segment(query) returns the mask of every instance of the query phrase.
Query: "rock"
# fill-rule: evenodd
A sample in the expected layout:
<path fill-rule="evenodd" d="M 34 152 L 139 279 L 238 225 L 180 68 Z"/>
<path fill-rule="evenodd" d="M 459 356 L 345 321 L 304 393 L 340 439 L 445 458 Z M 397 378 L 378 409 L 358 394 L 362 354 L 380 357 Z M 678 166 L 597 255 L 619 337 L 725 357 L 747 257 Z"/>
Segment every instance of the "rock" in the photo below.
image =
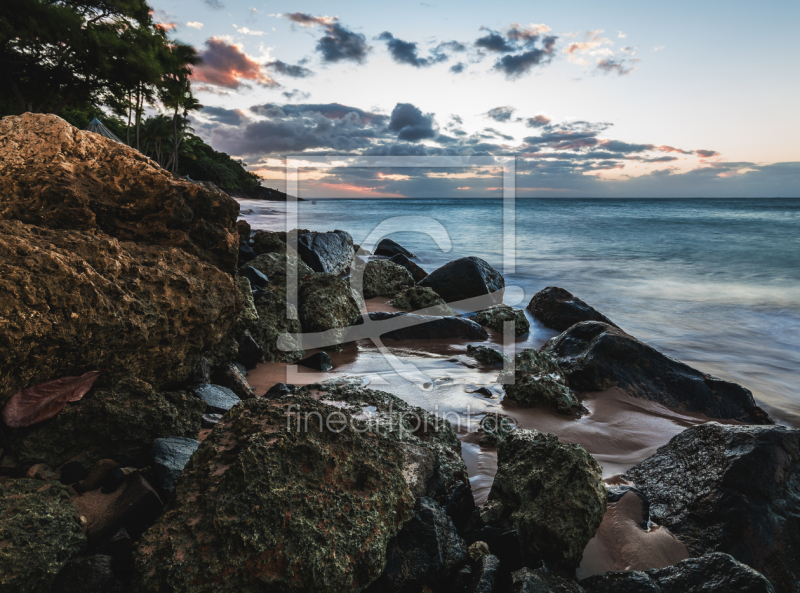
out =
<path fill-rule="evenodd" d="M 297 363 L 298 365 L 320 371 L 329 371 L 333 369 L 333 364 L 330 356 L 324 352 L 318 352 L 304 359 Z"/>
<path fill-rule="evenodd" d="M 391 239 L 383 238 L 378 244 L 375 250 L 375 255 L 390 257 L 397 255 L 402 255 L 408 258 L 416 257 L 409 251 Z"/>
<path fill-rule="evenodd" d="M 8 438 L 9 450 L 14 451 L 21 463 L 34 463 L 44 461 L 54 468 L 85 452 L 87 462 L 110 457 L 124 465 L 143 466 L 147 464 L 153 440 L 160 437 L 173 436 L 195 437 L 198 433 L 205 404 L 186 392 L 162 392 L 141 381 L 130 379 L 122 382 L 112 389 L 94 389 L 79 401 L 70 404 L 53 418 L 38 425 L 13 431 Z"/>
<path fill-rule="evenodd" d="M 205 409 L 205 413 L 219 413 L 223 414 L 242 401 L 242 400 L 229 389 L 219 385 L 207 384 L 203 384 L 192 388 L 194 395 L 202 400 L 206 404 Z"/>
<path fill-rule="evenodd" d="M 269 252 L 260 255 L 250 262 L 249 266 L 259 271 L 270 279 L 276 276 L 287 276 L 287 255 Z M 296 260 L 297 266 L 297 276 L 300 279 L 313 275 L 314 271 L 300 259 L 298 256 Z M 285 286 L 285 281 L 279 278 L 278 282 L 282 282 Z"/>
<path fill-rule="evenodd" d="M 298 235 L 297 250 L 300 257 L 314 272 L 338 275 L 344 272 L 349 266 L 355 254 L 351 235 L 344 231 L 336 231 L 325 233 L 307 233 Z"/>
<path fill-rule="evenodd" d="M 368 261 L 363 272 L 363 298 L 368 299 L 380 296 L 393 297 L 403 290 L 414 285 L 413 277 L 405 268 L 385 259 Z M 358 291 L 357 285 L 352 286 Z"/>
<path fill-rule="evenodd" d="M 253 244 L 253 248 L 257 254 L 271 253 L 286 254 L 286 233 L 259 230 L 254 233 L 252 238 Z"/>
<path fill-rule="evenodd" d="M 561 332 L 565 331 L 573 325 L 585 321 L 599 321 L 617 327 L 613 322 L 583 301 L 564 289 L 557 287 L 547 287 L 534 295 L 527 307 L 534 317 L 538 319 L 546 326 Z"/>
<path fill-rule="evenodd" d="M 473 579 L 470 588 L 468 589 L 469 593 L 492 593 L 499 578 L 500 561 L 495 555 L 485 555 L 480 558 L 473 572 Z"/>
<path fill-rule="evenodd" d="M 238 250 L 238 265 L 242 266 L 256 259 L 257 255 L 255 251 L 245 242 L 240 242 Z"/>
<path fill-rule="evenodd" d="M 251 286 L 262 289 L 269 285 L 269 278 L 257 269 L 251 266 L 247 266 L 239 273 L 248 279 L 251 285 Z"/>
<path fill-rule="evenodd" d="M 163 492 L 172 493 L 175 489 L 178 478 L 191 457 L 198 447 L 200 443 L 196 440 L 183 437 L 156 438 L 153 445 L 154 468 L 155 485 Z"/>
<path fill-rule="evenodd" d="M 518 337 L 528 332 L 531 327 L 523 311 L 516 309 L 504 304 L 500 304 L 485 309 L 477 314 L 475 321 L 483 326 L 489 327 L 497 332 L 504 333 L 504 322 L 514 322 L 514 335 Z"/>
<path fill-rule="evenodd" d="M 409 259 L 410 256 L 403 255 L 401 252 L 389 258 L 394 263 L 400 265 L 408 270 L 414 280 L 415 284 L 424 279 L 428 274 L 417 264 Z"/>
<path fill-rule="evenodd" d="M 235 337 L 238 345 L 237 360 L 246 370 L 255 368 L 264 356 L 264 348 L 258 343 L 249 330 L 244 330 Z M 249 325 L 259 327 L 259 323 L 261 314 L 254 300 L 254 308 L 256 309 L 259 319 Z"/>
<path fill-rule="evenodd" d="M 692 427 L 677 435 L 654 455 L 626 472 L 625 477 L 636 485 L 649 499 L 651 517 L 679 537 L 694 557 L 710 552 L 723 552 L 763 573 L 780 593 L 800 590 L 800 493 L 800 431 L 778 426 L 756 426 L 724 425 L 711 422 Z"/>
<path fill-rule="evenodd" d="M 20 116 L 3 117 L 0 124 L 0 219 L 17 219 L 28 225 L 86 232 L 93 235 L 104 234 L 117 240 L 161 247 L 162 253 L 174 246 L 231 274 L 236 270 L 238 237 L 235 226 L 240 206 L 233 198 L 209 184 L 204 186 L 172 175 L 135 149 L 93 133 L 78 130 L 55 115 L 26 113 Z"/>
<path fill-rule="evenodd" d="M 106 369 L 96 387 L 110 385 L 123 378 L 135 376 L 157 387 L 180 384 L 192 371 L 204 351 L 220 341 L 234 323 L 243 305 L 230 275 L 178 249 L 122 243 L 109 237 L 74 231 L 59 231 L 27 226 L 18 221 L 0 221 L 0 321 L 4 338 L 0 343 L 0 405 L 22 388 L 67 376 L 79 376 L 90 369 Z"/>
<path fill-rule="evenodd" d="M 570 387 L 577 391 L 600 391 L 617 386 L 632 396 L 644 398 L 675 409 L 701 413 L 711 418 L 730 419 L 753 424 L 771 424 L 772 420 L 755 402 L 750 391 L 739 385 L 701 372 L 681 362 L 668 357 L 616 327 L 600 322 L 583 322 L 573 326 L 547 343 L 543 350 L 555 358 L 568 379 Z"/>
<path fill-rule="evenodd" d="M 456 338 L 476 340 L 484 340 L 489 336 L 482 327 L 473 321 L 464 318 L 454 317 L 425 316 L 402 312 L 373 312 L 368 314 L 372 321 L 378 321 L 387 322 L 391 320 L 397 320 L 398 329 L 388 329 L 379 335 L 383 338 L 396 340 L 419 339 L 452 339 Z M 402 327 L 401 324 L 412 322 L 416 324 L 408 327 Z M 386 322 L 381 325 L 390 325 Z"/>
<path fill-rule="evenodd" d="M 101 485 L 101 492 L 104 494 L 111 494 L 117 491 L 123 484 L 128 476 L 134 471 L 136 471 L 135 468 L 126 468 L 116 467 L 108 471 L 103 478 Z"/>
<path fill-rule="evenodd" d="M 471 562 L 476 564 L 482 557 L 490 554 L 490 550 L 488 545 L 484 542 L 478 541 L 470 545 L 467 551 Z"/>
<path fill-rule="evenodd" d="M 315 414 L 305 425 L 287 421 L 287 413 L 298 414 L 298 419 L 313 413 L 347 423 L 349 415 L 340 409 L 306 397 L 291 397 L 281 400 L 250 400 L 232 409 L 201 444 L 178 481 L 175 505 L 144 535 L 136 551 L 134 590 L 144 593 L 169 588 L 186 593 L 224 589 L 247 593 L 269 590 L 334 592 L 361 591 L 384 571 L 387 545 L 413 513 L 413 498 L 402 476 L 402 453 L 389 437 L 367 431 L 319 429 Z"/>
<path fill-rule="evenodd" d="M 444 299 L 447 303 L 451 303 L 469 298 L 485 296 L 486 305 L 502 303 L 503 294 L 505 283 L 503 276 L 486 262 L 478 257 L 470 256 L 451 261 L 430 273 L 419 285 L 431 288 Z"/>
<path fill-rule="evenodd" d="M 58 574 L 53 584 L 52 593 L 124 593 L 124 588 L 122 584 L 115 576 L 112 570 L 112 557 L 104 555 L 97 554 L 83 558 L 72 558 Z"/>
<path fill-rule="evenodd" d="M 17 480 L 7 479 L 0 482 L 0 589 L 9 593 L 37 593 L 48 591 L 53 580 L 69 559 L 81 551 L 86 544 L 75 505 L 71 501 L 67 487 L 55 482 L 46 482 L 24 478 Z"/>
<path fill-rule="evenodd" d="M 101 543 L 123 527 L 134 539 L 139 537 L 153 522 L 163 509 L 163 504 L 157 493 L 139 471 L 128 474 L 121 487 L 111 493 L 105 493 L 101 490 L 88 491 L 73 499 L 80 515 L 86 519 L 85 532 L 91 545 L 96 545 Z"/>
<path fill-rule="evenodd" d="M 304 280 L 300 285 L 298 293 L 299 305 L 299 317 L 303 332 L 308 333 L 325 332 L 331 330 L 341 330 L 331 332 L 332 339 L 342 342 L 345 332 L 343 328 L 353 325 L 360 315 L 360 311 L 351 293 L 349 285 L 344 281 L 328 273 L 316 274 Z"/>
<path fill-rule="evenodd" d="M 89 469 L 84 462 L 78 461 L 73 461 L 64 465 L 61 471 L 61 475 L 59 480 L 62 484 L 71 485 L 76 483 L 88 477 Z"/>
<path fill-rule="evenodd" d="M 134 571 L 133 556 L 133 545 L 131 537 L 125 529 L 121 528 L 98 547 L 98 552 L 112 558 L 111 566 L 114 574 L 127 583 Z"/>
<path fill-rule="evenodd" d="M 488 366 L 503 366 L 504 362 L 507 358 L 503 353 L 493 348 L 485 346 L 480 346 L 467 345 L 467 354 L 483 365 Z"/>
<path fill-rule="evenodd" d="M 296 387 L 293 385 L 288 385 L 284 383 L 277 383 L 268 389 L 264 396 L 272 398 L 285 396 L 293 393 L 296 391 Z"/>
<path fill-rule="evenodd" d="M 572 580 L 567 579 L 543 569 L 532 570 L 528 568 L 523 568 L 511 574 L 512 584 L 511 589 L 512 593 L 584 593 L 584 589 L 579 584 Z"/>
<path fill-rule="evenodd" d="M 203 414 L 201 421 L 201 426 L 204 428 L 213 428 L 221 419 L 223 415 L 218 413 L 216 414 Z"/>
<path fill-rule="evenodd" d="M 86 478 L 78 483 L 75 489 L 78 493 L 98 489 L 105 483 L 106 475 L 113 470 L 121 467 L 119 463 L 111 459 L 100 459 L 92 465 Z"/>
<path fill-rule="evenodd" d="M 602 467 L 578 444 L 561 444 L 556 436 L 535 431 L 518 429 L 510 433 L 498 442 L 498 470 L 488 498 L 503 504 L 503 519 L 518 532 L 524 564 L 530 566 L 542 560 L 550 570 L 573 571 L 578 567 L 585 547 L 600 525 L 606 509 L 606 488 L 602 480 Z"/>
<path fill-rule="evenodd" d="M 201 357 L 190 374 L 187 379 L 187 383 L 206 383 L 211 381 L 211 365 L 206 357 Z"/>
<path fill-rule="evenodd" d="M 689 558 L 669 567 L 642 571 L 608 572 L 582 580 L 581 584 L 587 593 L 771 593 L 776 591 L 760 573 L 734 560 L 731 556 L 721 553 L 714 553 L 698 558 Z"/>
<path fill-rule="evenodd" d="M 507 397 L 519 405 L 525 407 L 530 407 L 539 405 L 549 407 L 565 415 L 581 416 L 586 411 L 577 398 L 570 390 L 563 373 L 558 364 L 549 354 L 531 349 L 526 349 L 516 355 L 514 361 L 515 370 L 513 380 L 504 372 L 498 377 L 498 382 L 503 383 Z"/>
<path fill-rule="evenodd" d="M 238 219 L 235 226 L 237 232 L 239 236 L 239 241 L 247 243 L 251 237 L 251 226 L 247 221 L 243 219 Z"/>
<path fill-rule="evenodd" d="M 431 289 L 427 287 L 417 286 L 413 286 L 400 292 L 390 304 L 397 308 L 418 311 L 424 309 L 430 309 L 427 314 L 443 316 L 457 316 L 456 311 L 447 305 L 443 299 Z"/>
<path fill-rule="evenodd" d="M 458 534 L 452 521 L 440 506 L 432 499 L 424 497 L 417 500 L 414 516 L 409 520 L 388 547 L 386 568 L 383 573 L 367 590 L 368 592 L 385 593 L 397 593 L 405 591 L 419 591 L 425 586 L 432 588 L 447 584 L 452 574 L 466 562 L 467 552 L 464 542 Z"/>
<path fill-rule="evenodd" d="M 217 385 L 228 389 L 241 400 L 255 398 L 255 392 L 248 382 L 244 374 L 232 363 L 224 363 L 217 371 L 214 375 L 214 380 Z"/>
<path fill-rule="evenodd" d="M 276 287 L 269 291 L 265 291 L 255 296 L 255 306 L 258 313 L 258 320 L 249 325 L 249 330 L 256 342 L 262 350 L 262 354 L 259 359 L 268 362 L 293 362 L 299 360 L 305 354 L 299 343 L 295 343 L 296 349 L 289 351 L 280 350 L 277 346 L 278 338 L 284 333 L 297 334 L 303 332 L 295 307 L 291 307 L 292 316 L 287 312 L 286 291 Z M 254 355 L 248 358 L 249 363 L 253 362 Z M 242 345 L 238 351 L 242 351 Z"/>

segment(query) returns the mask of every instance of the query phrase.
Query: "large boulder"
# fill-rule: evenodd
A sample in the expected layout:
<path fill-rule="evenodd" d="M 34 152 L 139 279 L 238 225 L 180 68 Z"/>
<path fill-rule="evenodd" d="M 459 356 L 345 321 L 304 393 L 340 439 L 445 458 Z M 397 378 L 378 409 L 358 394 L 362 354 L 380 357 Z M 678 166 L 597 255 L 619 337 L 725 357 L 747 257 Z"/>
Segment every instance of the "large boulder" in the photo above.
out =
<path fill-rule="evenodd" d="M 236 320 L 243 303 L 231 276 L 179 249 L 123 243 L 109 237 L 75 231 L 57 231 L 25 225 L 18 221 L 0 221 L 0 333 L 6 338 L 0 341 L 0 404 L 22 388 L 65 376 L 78 376 L 91 369 L 108 369 L 101 380 L 109 383 L 133 375 L 158 387 L 180 383 L 190 374 L 204 351 L 220 341 Z"/>
<path fill-rule="evenodd" d="M 143 536 L 136 553 L 137 573 L 134 585 L 137 592 L 176 590 L 184 593 L 228 589 L 245 593 L 269 590 L 294 591 L 360 591 L 379 576 L 385 567 L 387 545 L 413 513 L 414 498 L 403 476 L 403 451 L 391 438 L 372 431 L 349 429 L 349 422 L 359 428 L 364 425 L 339 408 L 307 397 L 290 397 L 279 400 L 250 400 L 232 409 L 206 438 L 190 460 L 178 482 L 175 505 Z"/>
<path fill-rule="evenodd" d="M 135 149 L 93 133 L 79 130 L 55 115 L 26 113 L 20 116 L 8 116 L 0 120 L 0 219 L 17 219 L 27 224 L 51 228 L 104 233 L 119 240 L 166 247 L 175 247 L 232 274 L 237 264 L 239 238 L 235 225 L 240 206 L 234 199 L 209 184 L 201 185 L 173 175 Z"/>
<path fill-rule="evenodd" d="M 297 250 L 301 258 L 313 271 L 336 275 L 343 273 L 349 266 L 355 254 L 352 237 L 348 232 L 338 230 L 327 233 L 307 233 L 299 235 L 297 242 Z"/>
<path fill-rule="evenodd" d="M 602 478 L 602 469 L 595 459 L 577 444 L 561 444 L 555 435 L 528 430 L 518 429 L 508 434 L 498 442 L 498 469 L 488 499 L 500 504 L 500 523 L 517 530 L 524 563 L 530 567 L 541 561 L 551 570 L 574 572 L 581 560 L 584 549 L 599 527 L 606 509 L 607 493 Z"/>
<path fill-rule="evenodd" d="M 752 424 L 771 424 L 772 420 L 755 402 L 751 392 L 740 385 L 713 377 L 665 355 L 614 326 L 600 322 L 591 321 L 578 323 L 549 341 L 542 350 L 554 356 L 567 377 L 571 388 L 581 392 L 600 391 L 613 387 L 619 387 L 630 395 L 651 400 L 672 408 L 703 414 L 711 418 L 730 419 Z"/>
<path fill-rule="evenodd" d="M 406 268 L 384 259 L 368 261 L 364 268 L 362 280 L 363 298 L 368 299 L 380 296 L 393 297 L 405 289 L 412 287 L 414 283 L 413 278 Z"/>
<path fill-rule="evenodd" d="M 579 416 L 585 411 L 577 398 L 568 387 L 566 379 L 558 364 L 549 354 L 531 349 L 526 349 L 516 355 L 514 361 L 514 375 L 504 372 L 497 379 L 503 386 L 508 399 L 524 407 L 542 406 L 552 408 L 563 414 Z"/>
<path fill-rule="evenodd" d="M 403 312 L 371 312 L 368 317 L 373 321 L 380 321 L 387 329 L 380 334 L 381 337 L 395 340 L 422 339 L 462 339 L 483 340 L 489 337 L 482 327 L 473 321 L 459 317 L 446 317 L 419 315 Z"/>
<path fill-rule="evenodd" d="M 271 279 L 276 276 L 287 276 L 287 258 L 286 253 L 267 252 L 258 256 L 249 263 L 249 266 L 260 272 Z M 314 272 L 304 261 L 297 257 L 297 277 L 301 279 L 312 275 Z M 281 279 L 277 281 L 285 283 L 285 280 Z M 285 248 L 291 252 L 291 248 L 287 247 Z"/>
<path fill-rule="evenodd" d="M 502 275 L 481 258 L 470 256 L 451 261 L 430 273 L 418 285 L 430 287 L 446 301 L 450 303 L 470 298 L 491 295 L 486 297 L 486 305 L 502 303 L 505 281 Z"/>
<path fill-rule="evenodd" d="M 270 290 L 259 292 L 254 298 L 255 306 L 259 318 L 248 327 L 250 332 L 263 351 L 263 360 L 267 362 L 294 362 L 302 358 L 304 352 L 299 344 L 292 342 L 296 349 L 288 351 L 280 350 L 277 345 L 278 339 L 283 333 L 298 334 L 302 331 L 301 325 L 294 307 L 290 307 L 291 312 L 295 314 L 291 316 L 287 310 L 286 293 L 284 287 L 270 287 Z"/>
<path fill-rule="evenodd" d="M 396 308 L 417 311 L 424 309 L 429 309 L 428 314 L 444 316 L 457 316 L 457 312 L 446 304 L 444 300 L 434 291 L 428 287 L 414 286 L 401 291 L 393 300 L 390 304 Z"/>
<path fill-rule="evenodd" d="M 547 287 L 534 295 L 527 307 L 534 317 L 538 319 L 548 327 L 563 332 L 574 324 L 586 321 L 598 321 L 614 326 L 616 325 L 602 314 L 563 288 L 555 287 Z"/>
<path fill-rule="evenodd" d="M 478 312 L 475 321 L 483 326 L 489 327 L 495 331 L 502 333 L 504 332 L 504 322 L 512 322 L 514 325 L 514 335 L 518 337 L 528 332 L 531 327 L 523 311 L 516 309 L 504 304 L 500 304 L 488 308 Z"/>
<path fill-rule="evenodd" d="M 727 425 L 711 422 L 690 428 L 677 435 L 654 455 L 626 472 L 625 477 L 645 493 L 650 502 L 650 512 L 655 521 L 666 526 L 681 539 L 693 556 L 710 552 L 723 552 L 763 573 L 780 593 L 800 591 L 800 435 L 800 431 L 778 426 L 751 426 Z"/>
<path fill-rule="evenodd" d="M 586 593 L 772 593 L 776 591 L 764 576 L 726 554 L 713 553 L 699 558 L 690 558 L 668 567 L 643 571 L 622 571 L 608 572 L 582 580 L 581 584 Z"/>
<path fill-rule="evenodd" d="M 257 254 L 272 253 L 285 254 L 287 249 L 285 232 L 277 232 L 273 231 L 257 230 L 252 236 L 252 245 L 253 249 Z"/>
<path fill-rule="evenodd" d="M 303 331 L 307 333 L 314 333 L 332 330 L 331 338 L 338 343 L 343 339 L 346 328 L 354 324 L 360 315 L 360 311 L 347 282 L 331 274 L 319 273 L 303 280 L 298 291 L 299 304 L 298 309 L 299 318 Z"/>
<path fill-rule="evenodd" d="M 70 558 L 80 552 L 86 545 L 86 538 L 83 534 L 76 507 L 71 501 L 67 488 L 59 483 L 28 479 L 0 481 L 0 590 L 9 593 L 37 593 L 49 591 L 55 577 Z"/>
<path fill-rule="evenodd" d="M 402 266 L 408 270 L 415 282 L 419 282 L 425 278 L 428 274 L 421 267 L 411 260 L 405 255 L 399 253 L 389 258 L 392 262 Z"/>
<path fill-rule="evenodd" d="M 379 255 L 383 256 L 392 257 L 396 255 L 402 255 L 408 258 L 415 257 L 414 254 L 391 239 L 385 238 L 379 242 L 375 249 L 375 255 Z"/>
<path fill-rule="evenodd" d="M 181 391 L 156 391 L 148 384 L 136 379 L 128 379 L 109 389 L 95 388 L 77 402 L 71 403 L 50 420 L 27 428 L 7 429 L 6 442 L 7 450 L 14 453 L 21 464 L 45 463 L 54 468 L 83 453 L 88 460 L 111 458 L 127 465 L 148 465 L 153 441 L 157 438 L 173 436 L 197 437 L 206 403 L 192 395 Z"/>

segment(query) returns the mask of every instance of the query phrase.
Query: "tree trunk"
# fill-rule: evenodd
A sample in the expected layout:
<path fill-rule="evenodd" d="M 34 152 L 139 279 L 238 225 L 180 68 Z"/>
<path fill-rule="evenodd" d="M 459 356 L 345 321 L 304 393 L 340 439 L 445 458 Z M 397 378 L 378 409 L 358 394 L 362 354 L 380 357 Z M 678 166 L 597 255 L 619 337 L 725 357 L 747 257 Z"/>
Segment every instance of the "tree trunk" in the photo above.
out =
<path fill-rule="evenodd" d="M 126 144 L 130 147 L 130 130 L 131 126 L 132 106 L 132 93 L 133 92 L 129 91 L 128 96 L 128 118 L 126 132 Z"/>
<path fill-rule="evenodd" d="M 176 107 L 174 111 L 173 120 L 173 157 L 172 168 L 173 172 L 177 173 L 178 151 L 178 127 L 177 123 L 178 113 L 178 108 Z"/>

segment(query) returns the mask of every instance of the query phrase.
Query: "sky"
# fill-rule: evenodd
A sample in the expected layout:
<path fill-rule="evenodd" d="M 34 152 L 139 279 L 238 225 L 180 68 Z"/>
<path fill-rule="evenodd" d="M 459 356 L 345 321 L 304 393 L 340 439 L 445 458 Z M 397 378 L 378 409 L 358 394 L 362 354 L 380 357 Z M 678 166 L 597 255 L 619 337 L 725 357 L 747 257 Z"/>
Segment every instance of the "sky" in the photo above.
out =
<path fill-rule="evenodd" d="M 517 197 L 800 197 L 800 47 L 796 42 L 800 2 L 584 2 L 554 3 L 510 1 L 348 2 L 311 1 L 270 4 L 251 0 L 151 0 L 156 19 L 177 39 L 195 46 L 204 62 L 193 73 L 195 93 L 205 107 L 191 117 L 195 132 L 216 149 L 240 158 L 270 186 L 285 189 L 287 156 L 300 161 L 299 190 L 301 197 L 490 197 L 502 195 L 502 161 L 514 158 Z M 483 156 L 482 165 L 465 165 L 462 157 Z M 428 156 L 440 157 L 433 168 L 425 165 Z M 305 157 L 333 156 L 322 163 Z"/>

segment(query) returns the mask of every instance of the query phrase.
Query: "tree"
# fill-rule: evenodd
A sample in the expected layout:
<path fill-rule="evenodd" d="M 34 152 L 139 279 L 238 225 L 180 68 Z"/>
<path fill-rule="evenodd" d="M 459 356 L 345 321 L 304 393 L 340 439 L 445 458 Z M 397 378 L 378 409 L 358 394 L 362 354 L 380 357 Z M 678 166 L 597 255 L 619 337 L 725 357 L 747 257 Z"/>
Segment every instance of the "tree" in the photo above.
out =
<path fill-rule="evenodd" d="M 172 126 L 173 130 L 172 157 L 166 168 L 173 171 L 177 171 L 180 145 L 183 139 L 183 131 L 187 125 L 189 111 L 197 110 L 203 107 L 192 94 L 190 80 L 191 66 L 198 64 L 200 60 L 194 48 L 188 45 L 180 43 L 174 43 L 166 47 L 167 52 L 163 57 L 165 73 L 160 82 L 159 89 L 159 94 L 161 101 L 165 108 L 172 110 Z"/>

